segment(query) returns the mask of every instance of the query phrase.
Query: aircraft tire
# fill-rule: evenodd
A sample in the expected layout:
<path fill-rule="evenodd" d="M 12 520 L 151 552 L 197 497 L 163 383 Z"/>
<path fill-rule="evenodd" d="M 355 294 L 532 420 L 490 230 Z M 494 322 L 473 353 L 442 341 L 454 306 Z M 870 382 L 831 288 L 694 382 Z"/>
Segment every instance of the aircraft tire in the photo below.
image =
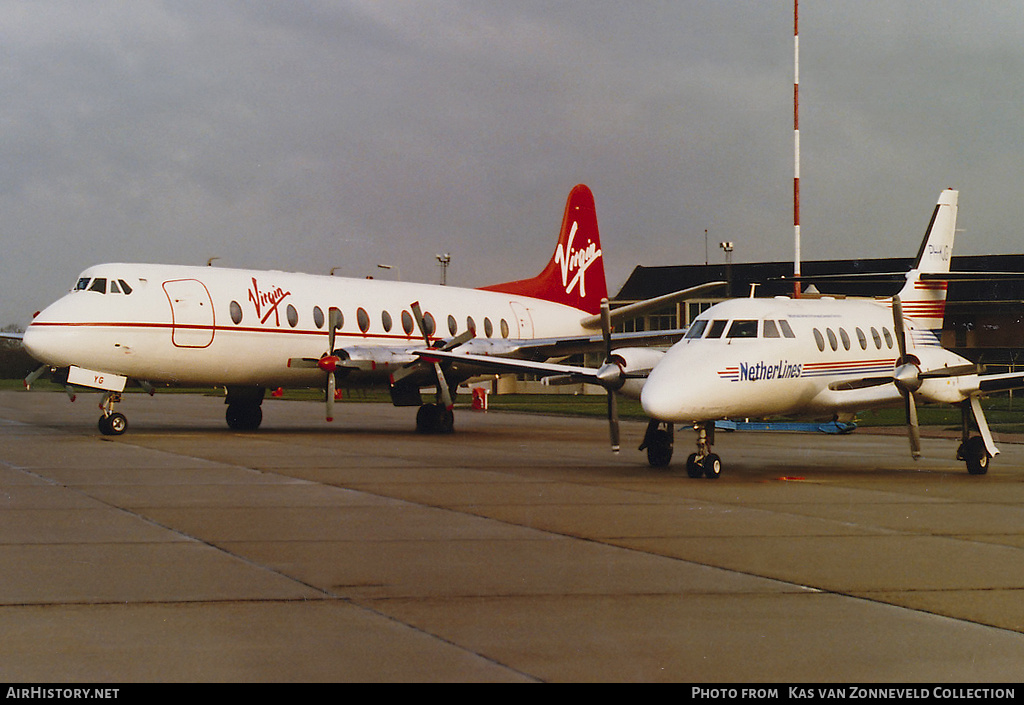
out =
<path fill-rule="evenodd" d="M 687 469 L 687 473 L 689 477 L 694 479 L 702 477 L 704 474 L 703 466 L 697 460 L 697 454 L 693 453 L 688 457 L 686 465 Z"/>
<path fill-rule="evenodd" d="M 673 452 L 673 447 L 671 434 L 667 431 L 659 429 L 653 432 L 650 438 L 647 442 L 647 455 L 649 465 L 653 467 L 664 467 L 668 466 L 671 460 Z"/>
<path fill-rule="evenodd" d="M 718 455 L 712 453 L 705 457 L 703 461 L 704 476 L 709 479 L 716 479 L 720 476 L 722 469 L 721 459 Z"/>
<path fill-rule="evenodd" d="M 963 446 L 962 452 L 966 465 L 968 473 L 972 475 L 983 475 L 987 473 L 989 466 L 990 459 L 983 438 L 976 436 L 969 439 Z"/>
<path fill-rule="evenodd" d="M 127 418 L 122 414 L 116 412 L 106 416 L 102 416 L 99 420 L 98 427 L 101 433 L 108 436 L 115 436 L 124 434 L 127 429 Z"/>
<path fill-rule="evenodd" d="M 227 424 L 232 430 L 239 431 L 249 431 L 256 430 L 261 425 L 262 419 L 262 412 L 261 407 L 257 405 L 238 403 L 228 404 L 225 416 Z"/>

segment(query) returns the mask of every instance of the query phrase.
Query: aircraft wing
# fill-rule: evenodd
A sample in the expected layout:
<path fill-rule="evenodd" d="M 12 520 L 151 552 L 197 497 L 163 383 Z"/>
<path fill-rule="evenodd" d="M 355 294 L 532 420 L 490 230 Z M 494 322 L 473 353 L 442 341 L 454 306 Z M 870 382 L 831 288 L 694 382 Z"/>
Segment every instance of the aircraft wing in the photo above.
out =
<path fill-rule="evenodd" d="M 22 340 L 24 334 L 18 332 L 0 331 L 0 339 L 18 340 Z"/>
<path fill-rule="evenodd" d="M 979 391 L 983 394 L 988 394 L 998 392 L 1024 388 L 1024 372 L 1013 372 L 1009 373 L 978 376 L 978 382 Z"/>

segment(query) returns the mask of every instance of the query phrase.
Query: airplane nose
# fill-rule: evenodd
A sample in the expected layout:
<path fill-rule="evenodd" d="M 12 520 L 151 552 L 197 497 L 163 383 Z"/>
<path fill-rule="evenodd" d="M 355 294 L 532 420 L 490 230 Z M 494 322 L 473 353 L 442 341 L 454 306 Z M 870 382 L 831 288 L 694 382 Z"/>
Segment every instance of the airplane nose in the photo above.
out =
<path fill-rule="evenodd" d="M 681 391 L 686 384 L 684 374 L 670 354 L 657 364 L 648 377 L 641 391 L 640 399 L 643 410 L 649 417 L 663 421 L 673 421 L 682 420 L 680 416 L 682 409 Z"/>

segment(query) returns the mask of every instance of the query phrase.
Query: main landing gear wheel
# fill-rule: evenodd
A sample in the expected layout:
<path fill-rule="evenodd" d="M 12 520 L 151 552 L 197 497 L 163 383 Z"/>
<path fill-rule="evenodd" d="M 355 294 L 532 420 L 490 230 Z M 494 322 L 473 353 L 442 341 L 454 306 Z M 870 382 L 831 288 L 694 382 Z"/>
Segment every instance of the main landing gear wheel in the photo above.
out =
<path fill-rule="evenodd" d="M 975 436 L 970 438 L 959 447 L 957 455 L 958 459 L 964 460 L 969 474 L 974 475 L 983 475 L 987 473 L 989 466 L 990 457 L 985 446 L 984 440 L 979 436 Z"/>
<path fill-rule="evenodd" d="M 454 412 L 443 404 L 422 404 L 418 410 L 416 420 L 416 429 L 418 433 L 431 434 L 448 434 L 454 432 Z"/>
<path fill-rule="evenodd" d="M 103 435 L 112 436 L 117 436 L 125 433 L 128 425 L 126 417 L 123 414 L 115 412 L 101 417 L 98 423 L 98 428 Z"/>
<path fill-rule="evenodd" d="M 232 430 L 239 431 L 250 431 L 255 430 L 261 425 L 262 419 L 262 411 L 259 405 L 244 403 L 232 403 L 227 405 L 225 416 L 227 424 Z"/>

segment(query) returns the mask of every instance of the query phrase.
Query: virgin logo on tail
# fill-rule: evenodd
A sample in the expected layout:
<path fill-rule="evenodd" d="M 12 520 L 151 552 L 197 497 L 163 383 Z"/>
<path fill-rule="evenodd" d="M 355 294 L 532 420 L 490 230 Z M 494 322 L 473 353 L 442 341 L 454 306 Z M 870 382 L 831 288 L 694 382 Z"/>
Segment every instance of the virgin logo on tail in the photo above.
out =
<path fill-rule="evenodd" d="M 539 299 L 569 306 L 592 315 L 600 313 L 600 301 L 608 295 L 593 195 L 587 186 L 579 184 L 570 191 L 554 253 L 541 273 L 531 278 L 484 287 L 483 289 Z M 576 247 L 576 237 L 587 245 Z"/>
<path fill-rule="evenodd" d="M 560 267 L 563 285 L 567 294 L 571 293 L 574 288 L 579 287 L 578 295 L 582 298 L 586 298 L 586 292 L 585 275 L 588 268 L 602 256 L 602 252 L 595 242 L 589 242 L 585 249 L 573 250 L 573 242 L 578 229 L 578 222 L 573 222 L 565 248 L 559 243 L 556 249 L 554 260 Z M 568 279 L 570 274 L 573 274 L 572 280 Z"/>

